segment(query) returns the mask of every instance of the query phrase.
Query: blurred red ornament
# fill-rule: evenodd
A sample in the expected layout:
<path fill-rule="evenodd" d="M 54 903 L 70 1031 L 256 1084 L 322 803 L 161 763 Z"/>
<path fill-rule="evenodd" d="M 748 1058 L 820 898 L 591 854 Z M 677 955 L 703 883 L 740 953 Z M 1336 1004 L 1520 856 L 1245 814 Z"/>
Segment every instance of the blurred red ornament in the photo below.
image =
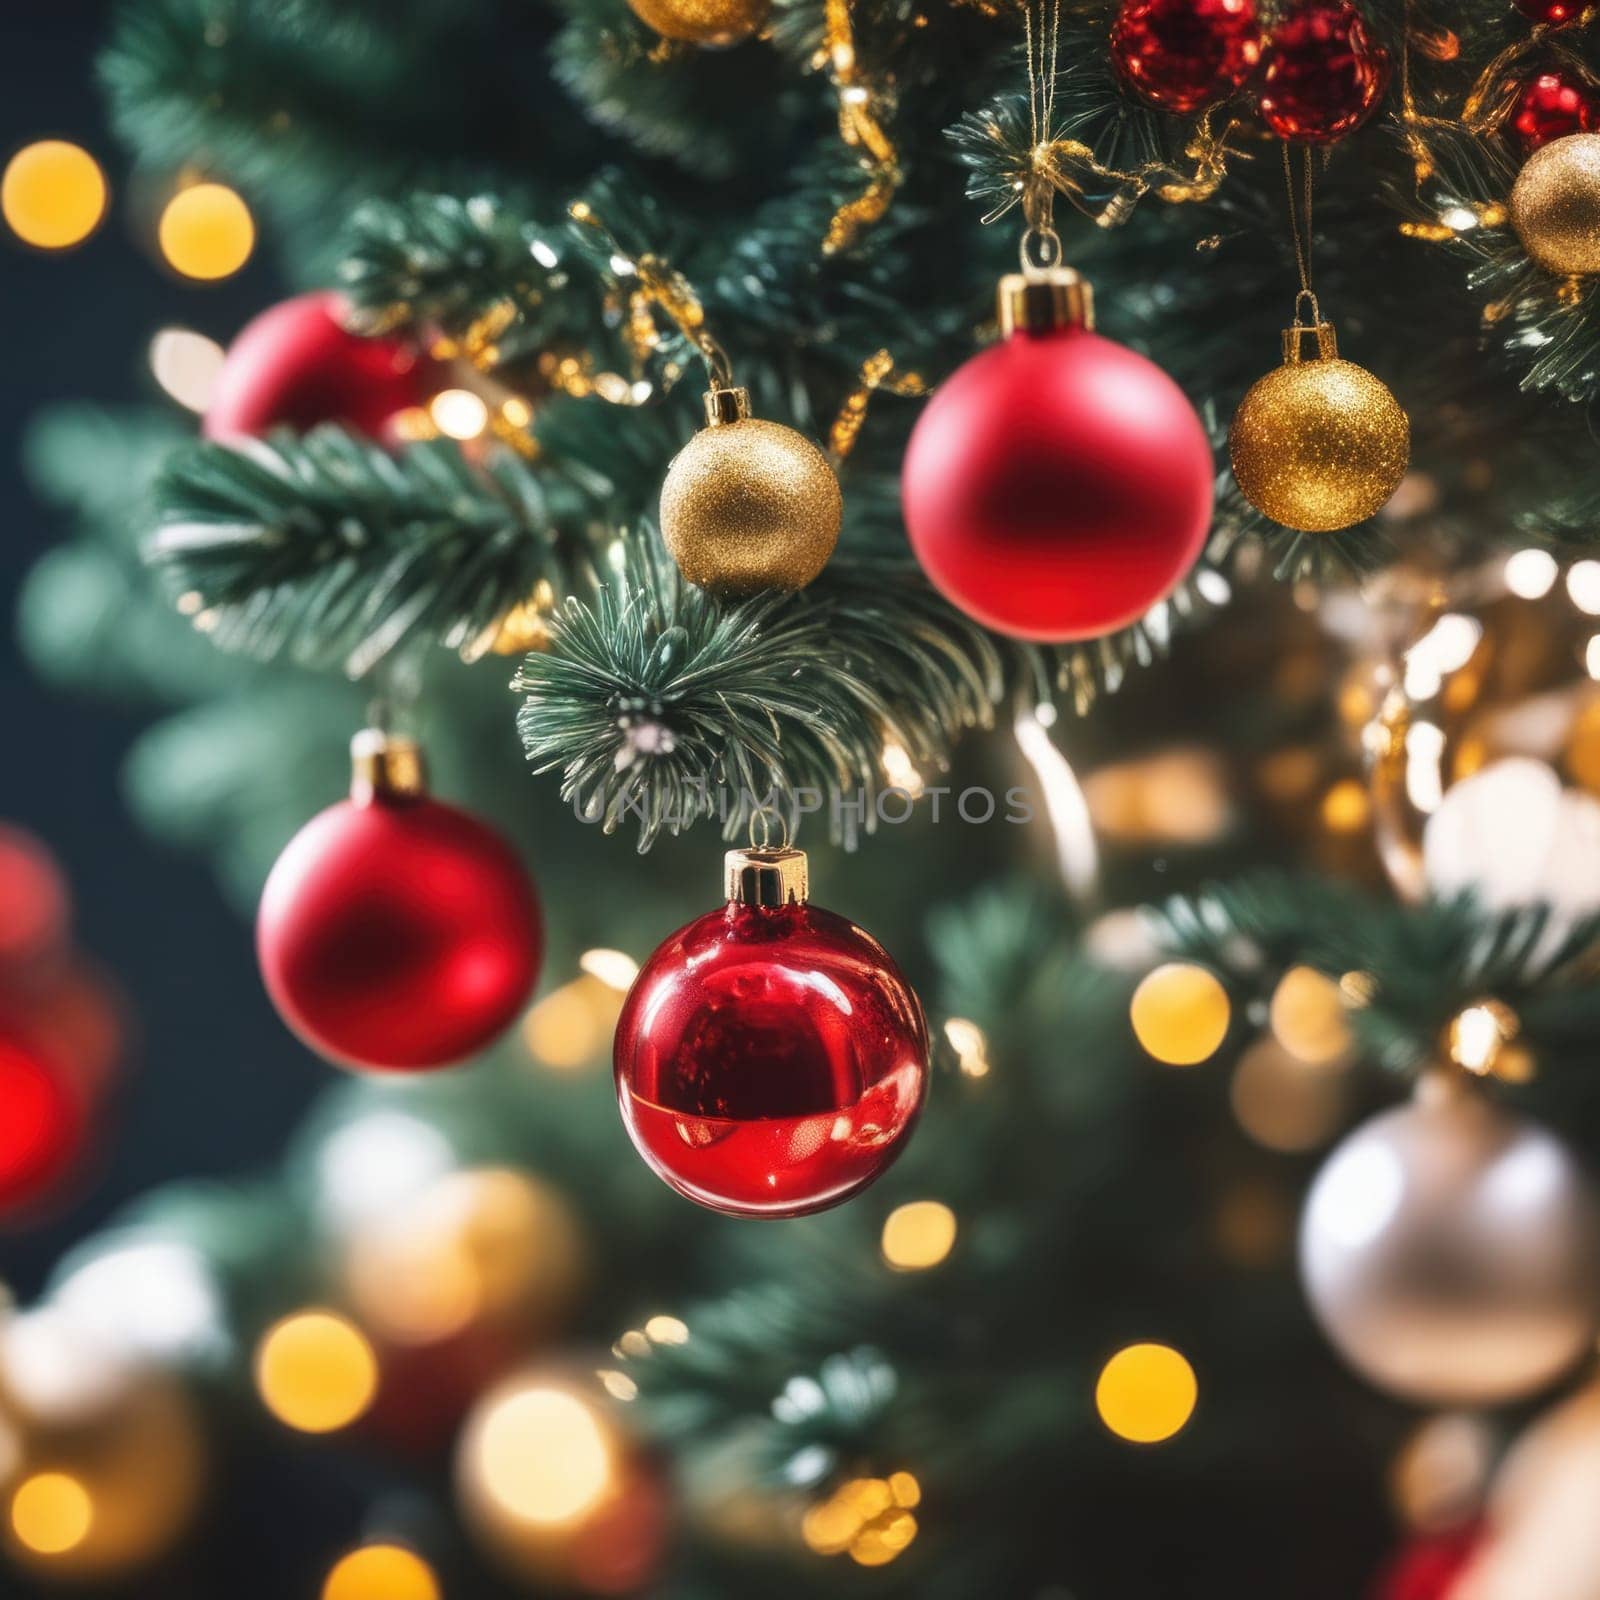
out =
<path fill-rule="evenodd" d="M 96 968 L 73 955 L 11 976 L 0 969 L 0 1035 L 12 1035 L 43 1051 L 60 1068 L 81 1098 L 95 1102 L 105 1093 L 124 1046 L 124 1015 L 119 996 L 107 978 Z"/>
<path fill-rule="evenodd" d="M 60 953 L 66 942 L 70 917 L 70 903 L 67 888 L 52 857 L 36 839 L 20 829 L 0 823 L 0 971 Z"/>
<path fill-rule="evenodd" d="M 1555 26 L 1559 26 L 1571 21 L 1581 15 L 1588 0 L 1516 0 L 1517 8 L 1534 23 Z"/>
<path fill-rule="evenodd" d="M 1457 1580 L 1462 1576 L 1482 1545 L 1484 1532 L 1478 1523 L 1447 1532 L 1421 1535 L 1413 1539 L 1385 1569 L 1372 1592 L 1372 1600 L 1448 1600 Z"/>
<path fill-rule="evenodd" d="M 36 1203 L 65 1175 L 84 1148 L 87 1135 L 86 1105 L 60 1067 L 28 1039 L 0 1033 L 0 1216 Z"/>
<path fill-rule="evenodd" d="M 1175 382 L 1149 359 L 1093 332 L 1087 286 L 1065 268 L 1006 278 L 1001 288 L 1002 341 L 969 360 L 936 390 L 913 430 L 902 470 L 902 502 L 910 542 L 927 576 L 946 599 L 987 628 L 1016 637 L 1050 643 L 1099 637 L 1135 621 L 1171 591 L 1201 554 L 1213 509 L 1214 459 L 1202 422 Z"/>
<path fill-rule="evenodd" d="M 1260 58 L 1261 36 L 1254 0 L 1125 0 L 1109 34 L 1112 63 L 1127 86 L 1151 104 L 1176 113 L 1191 113 L 1223 97 L 1241 84 Z"/>
<path fill-rule="evenodd" d="M 886 951 L 850 921 L 807 903 L 805 855 L 788 849 L 733 851 L 727 856 L 728 902 L 669 937 L 645 964 L 626 999 L 614 1039 L 616 1084 L 625 1126 L 646 1163 L 677 1192 L 717 1211 L 751 1217 L 791 1216 L 821 1210 L 851 1197 L 881 1174 L 902 1148 L 923 1104 L 928 1074 L 928 1039 L 921 1004 Z"/>
<path fill-rule="evenodd" d="M 1541 74 L 1525 87 L 1518 101 L 1511 123 L 1525 152 L 1530 154 L 1546 143 L 1573 133 L 1592 131 L 1596 125 L 1596 102 L 1586 85 L 1572 81 L 1560 72 L 1548 71 Z"/>
<path fill-rule="evenodd" d="M 310 1046 L 336 1062 L 359 1068 L 413 1072 L 461 1062 L 490 1045 L 521 1012 L 537 979 L 543 948 L 542 923 L 532 883 L 517 856 L 500 836 L 474 816 L 425 796 L 420 753 L 412 742 L 367 731 L 353 743 L 356 773 L 351 796 L 306 823 L 280 856 L 263 891 L 257 926 L 258 955 L 269 993 L 283 1018 Z"/>
<path fill-rule="evenodd" d="M 1345 0 L 1297 0 L 1272 31 L 1262 56 L 1264 67 L 1259 104 L 1265 123 L 1283 140 L 1310 143 L 1334 143 L 1362 125 L 1374 112 L 1386 91 L 1390 75 L 1390 54 L 1372 38 L 1360 12 Z"/>
<path fill-rule="evenodd" d="M 258 315 L 237 335 L 229 349 L 204 417 L 203 434 L 214 441 L 261 435 L 278 426 L 304 432 L 323 422 L 341 423 L 359 433 L 380 439 L 397 413 L 427 401 L 431 364 L 404 341 L 387 337 L 365 338 L 347 330 L 341 319 L 347 307 L 335 292 L 314 292 L 287 300 Z"/>

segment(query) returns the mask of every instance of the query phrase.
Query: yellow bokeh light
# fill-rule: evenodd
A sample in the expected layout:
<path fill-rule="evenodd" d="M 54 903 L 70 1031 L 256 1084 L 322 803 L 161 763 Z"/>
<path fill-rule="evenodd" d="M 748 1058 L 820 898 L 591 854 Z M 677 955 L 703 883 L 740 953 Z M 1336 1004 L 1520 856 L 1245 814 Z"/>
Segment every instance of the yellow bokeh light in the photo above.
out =
<path fill-rule="evenodd" d="M 682 1345 L 689 1341 L 689 1328 L 680 1318 L 660 1313 L 649 1318 L 644 1325 L 644 1333 L 652 1343 L 660 1345 Z"/>
<path fill-rule="evenodd" d="M 107 185 L 100 167 L 88 152 L 75 144 L 58 140 L 42 140 L 26 146 L 11 158 L 0 181 L 0 210 L 17 237 L 40 249 L 63 249 L 84 241 L 94 230 L 107 208 Z"/>
<path fill-rule="evenodd" d="M 531 1387 L 506 1394 L 485 1417 L 477 1446 L 478 1466 L 484 1491 L 505 1511 L 528 1522 L 544 1526 L 569 1523 L 586 1515 L 605 1497 L 613 1483 L 615 1468 L 611 1443 L 595 1412 L 574 1394 L 552 1387 Z"/>
<path fill-rule="evenodd" d="M 1159 1343 L 1141 1343 L 1119 1350 L 1102 1368 L 1095 1391 L 1096 1409 L 1107 1428 L 1119 1438 L 1136 1443 L 1156 1443 L 1171 1438 L 1185 1426 L 1194 1411 L 1199 1391 L 1192 1366 L 1180 1352 Z"/>
<path fill-rule="evenodd" d="M 17 1539 L 26 1548 L 40 1555 L 62 1555 L 78 1547 L 89 1534 L 93 1519 L 93 1506 L 88 1490 L 76 1479 L 60 1472 L 45 1472 L 28 1477 L 15 1489 L 11 1504 L 11 1523 Z"/>
<path fill-rule="evenodd" d="M 1284 973 L 1272 996 L 1269 1015 L 1271 1028 L 1280 1045 L 1292 1056 L 1309 1065 L 1320 1066 L 1334 1063 L 1347 1053 L 1352 1044 L 1343 997 L 1338 982 L 1307 966 L 1294 966 Z"/>
<path fill-rule="evenodd" d="M 1359 832 L 1367 826 L 1370 818 L 1370 799 L 1364 786 L 1355 778 L 1344 778 L 1333 784 L 1324 794 L 1321 804 L 1322 821 L 1331 832 L 1347 834 Z"/>
<path fill-rule="evenodd" d="M 610 1047 L 623 997 L 614 985 L 588 972 L 556 989 L 535 1004 L 527 1014 L 522 1025 L 524 1041 L 530 1053 L 544 1066 L 561 1071 L 574 1071 L 593 1063 Z"/>
<path fill-rule="evenodd" d="M 606 948 L 596 948 L 585 951 L 578 962 L 581 970 L 621 993 L 625 993 L 631 986 L 639 971 L 638 963 L 624 951 Z"/>
<path fill-rule="evenodd" d="M 957 1218 L 949 1207 L 938 1201 L 920 1201 L 901 1205 L 891 1212 L 884 1224 L 880 1241 L 883 1257 L 889 1266 L 900 1271 L 924 1270 L 937 1265 L 948 1257 L 954 1245 L 957 1233 Z"/>
<path fill-rule="evenodd" d="M 354 1551 L 342 1558 L 330 1572 L 322 1590 L 322 1600 L 441 1600 L 440 1586 L 430 1566 L 411 1551 L 397 1545 L 375 1544 Z"/>
<path fill-rule="evenodd" d="M 1228 1031 L 1231 1009 L 1227 993 L 1216 976 L 1203 967 L 1188 963 L 1168 963 L 1147 974 L 1133 994 L 1129 1016 L 1138 1041 L 1153 1058 L 1167 1065 L 1186 1066 L 1204 1062 L 1220 1047 Z"/>
<path fill-rule="evenodd" d="M 488 406 L 482 398 L 468 390 L 454 388 L 444 390 L 434 396 L 429 404 L 429 414 L 440 433 L 459 441 L 471 440 L 482 434 L 489 421 Z"/>
<path fill-rule="evenodd" d="M 168 203 L 159 221 L 158 236 L 162 254 L 170 266 L 188 278 L 211 281 L 231 276 L 246 264 L 254 248 L 255 224 L 246 203 L 234 190 L 220 183 L 198 183 L 180 190 Z"/>
<path fill-rule="evenodd" d="M 291 1314 L 273 1326 L 262 1339 L 255 1356 L 256 1387 L 269 1411 L 287 1426 L 307 1433 L 326 1433 L 345 1427 L 365 1413 L 375 1396 L 379 1377 L 376 1357 L 365 1335 L 347 1319 L 329 1311 L 311 1310 Z"/>
<path fill-rule="evenodd" d="M 818 1554 L 833 1556 L 847 1554 L 861 1566 L 882 1566 L 896 1559 L 915 1539 L 919 1527 L 911 1509 L 920 1504 L 921 1492 L 917 1478 L 902 1470 L 885 1479 L 853 1479 L 841 1485 L 833 1495 L 811 1507 L 802 1519 L 801 1534 L 806 1546 Z"/>

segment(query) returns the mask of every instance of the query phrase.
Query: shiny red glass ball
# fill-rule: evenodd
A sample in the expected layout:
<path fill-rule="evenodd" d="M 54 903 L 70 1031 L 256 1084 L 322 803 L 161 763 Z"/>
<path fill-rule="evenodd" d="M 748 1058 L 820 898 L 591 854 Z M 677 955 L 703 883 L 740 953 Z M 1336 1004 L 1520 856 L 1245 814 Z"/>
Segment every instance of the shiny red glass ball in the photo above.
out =
<path fill-rule="evenodd" d="M 1268 126 L 1283 140 L 1310 143 L 1331 143 L 1353 132 L 1373 114 L 1387 89 L 1391 66 L 1389 53 L 1372 38 L 1362 14 L 1344 0 L 1298 0 L 1273 31 L 1264 50 L 1259 108 Z"/>
<path fill-rule="evenodd" d="M 203 420 L 203 435 L 214 440 L 261 435 L 278 426 L 302 433 L 323 422 L 340 423 L 359 433 L 380 439 L 396 413 L 426 401 L 431 364 L 398 338 L 362 338 L 342 326 L 343 298 L 332 292 L 313 292 L 287 300 L 258 315 L 236 336 L 228 351 Z"/>
<path fill-rule="evenodd" d="M 1243 82 L 1260 58 L 1261 36 L 1254 0 L 1125 0 L 1112 27 L 1109 42 L 1112 63 L 1127 86 L 1150 104 L 1175 113 L 1191 113 L 1224 97 Z"/>
<path fill-rule="evenodd" d="M 88 1126 L 87 1105 L 64 1072 L 25 1038 L 0 1032 L 0 1216 L 22 1209 L 42 1198 L 71 1167 L 86 1143 Z"/>
<path fill-rule="evenodd" d="M 1582 13 L 1587 0 L 1516 0 L 1517 9 L 1535 23 L 1559 26 L 1571 21 Z"/>
<path fill-rule="evenodd" d="M 1530 154 L 1544 144 L 1572 133 L 1593 131 L 1597 121 L 1595 100 L 1585 86 L 1556 71 L 1541 73 L 1523 90 L 1510 122 L 1525 153 Z"/>
<path fill-rule="evenodd" d="M 412 1072 L 459 1062 L 486 1048 L 519 1015 L 536 981 L 544 945 L 536 896 L 520 860 L 496 832 L 463 811 L 425 797 L 380 797 L 365 803 L 346 800 L 315 816 L 283 850 L 264 888 L 257 921 L 258 954 L 266 986 L 284 1021 L 316 1051 L 345 1066 Z"/>
<path fill-rule="evenodd" d="M 1203 425 L 1174 380 L 1142 355 L 1079 326 L 1046 333 L 1015 332 L 967 362 L 937 389 L 914 427 L 902 473 L 902 504 L 911 545 L 930 581 L 959 609 L 996 632 L 1035 641 L 1058 642 L 1102 636 L 1138 619 L 1172 590 L 1202 552 L 1213 508 L 1214 459 Z"/>
<path fill-rule="evenodd" d="M 878 1177 L 902 1149 L 924 1101 L 928 1071 L 929 1040 L 919 1001 L 889 955 L 874 939 L 845 919 L 812 905 L 763 908 L 731 904 L 698 918 L 664 941 L 640 972 L 621 1012 L 615 1039 L 616 1085 L 624 1123 L 644 1161 L 678 1193 L 723 1213 L 751 1217 L 792 1216 L 821 1210 L 847 1199 Z"/>

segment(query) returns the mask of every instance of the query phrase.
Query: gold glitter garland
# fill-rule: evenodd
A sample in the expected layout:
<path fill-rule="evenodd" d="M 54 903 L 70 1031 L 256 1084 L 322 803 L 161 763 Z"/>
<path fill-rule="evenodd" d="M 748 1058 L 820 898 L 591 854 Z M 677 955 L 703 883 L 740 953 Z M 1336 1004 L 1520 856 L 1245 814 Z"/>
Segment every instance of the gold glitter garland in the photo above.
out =
<path fill-rule="evenodd" d="M 829 434 L 828 451 L 831 460 L 837 463 L 850 454 L 865 422 L 872 394 L 882 389 L 903 397 L 919 397 L 929 392 L 925 380 L 917 373 L 896 374 L 894 359 L 886 349 L 880 349 L 865 361 L 860 370 L 858 385 L 842 402 Z"/>
<path fill-rule="evenodd" d="M 861 150 L 869 177 L 865 190 L 836 209 L 821 244 L 824 255 L 832 255 L 853 245 L 864 229 L 882 220 L 903 177 L 897 151 L 885 127 L 894 109 L 893 92 L 888 80 L 875 84 L 862 72 L 851 14 L 852 0 L 826 0 L 824 44 L 818 54 L 818 65 L 827 64 L 838 95 L 839 134 L 848 147 Z"/>

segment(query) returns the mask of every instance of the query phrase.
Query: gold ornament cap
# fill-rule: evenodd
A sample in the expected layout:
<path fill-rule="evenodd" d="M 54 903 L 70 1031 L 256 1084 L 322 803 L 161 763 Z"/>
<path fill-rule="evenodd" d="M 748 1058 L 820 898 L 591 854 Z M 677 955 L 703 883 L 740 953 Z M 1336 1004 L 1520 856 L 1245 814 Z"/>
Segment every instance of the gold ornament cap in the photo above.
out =
<path fill-rule="evenodd" d="M 1004 275 L 999 284 L 997 312 L 1002 337 L 1018 332 L 1038 335 L 1080 326 L 1088 332 L 1094 329 L 1093 286 L 1071 267 L 1057 266 Z"/>
<path fill-rule="evenodd" d="M 357 733 L 351 740 L 352 775 L 350 797 L 358 805 L 370 804 L 374 801 L 415 798 L 426 793 L 426 768 L 420 745 L 413 739 L 374 728 L 366 728 Z"/>
<path fill-rule="evenodd" d="M 1308 359 L 1307 340 L 1311 340 L 1309 360 L 1338 360 L 1337 333 L 1331 323 L 1320 320 L 1312 324 L 1296 323 L 1282 330 L 1283 360 L 1285 364 L 1298 364 Z"/>
<path fill-rule="evenodd" d="M 748 390 L 741 386 L 731 387 L 715 387 L 707 391 L 703 398 L 707 426 L 715 427 L 749 419 L 752 415 Z"/>
<path fill-rule="evenodd" d="M 794 848 L 747 847 L 728 851 L 725 855 L 725 897 L 729 903 L 745 906 L 775 908 L 806 903 L 809 889 L 808 862 L 805 852 Z"/>

